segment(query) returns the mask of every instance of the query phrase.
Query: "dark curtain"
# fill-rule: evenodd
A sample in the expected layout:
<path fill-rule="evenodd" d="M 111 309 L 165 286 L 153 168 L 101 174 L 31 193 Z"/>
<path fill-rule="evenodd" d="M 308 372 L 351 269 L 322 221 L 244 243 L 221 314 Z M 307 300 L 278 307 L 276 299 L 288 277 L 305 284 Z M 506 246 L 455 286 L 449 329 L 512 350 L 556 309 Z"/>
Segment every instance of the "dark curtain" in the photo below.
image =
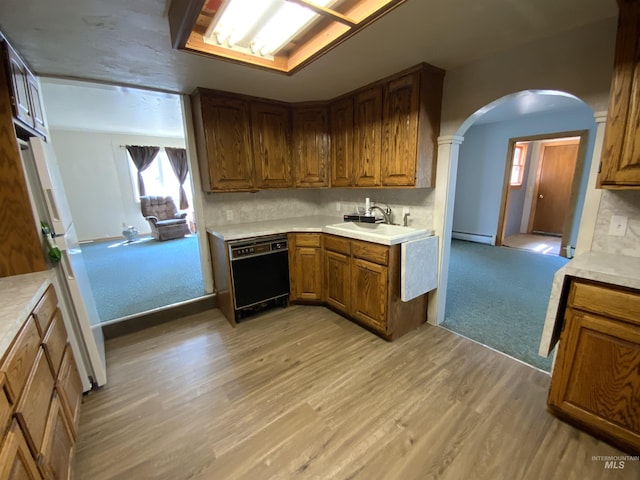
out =
<path fill-rule="evenodd" d="M 150 166 L 159 151 L 159 147 L 143 146 L 132 146 L 128 145 L 126 148 L 137 170 L 138 183 L 140 196 L 146 195 L 143 179 L 141 173 L 143 171 Z"/>
<path fill-rule="evenodd" d="M 179 181 L 180 186 L 179 187 L 180 209 L 183 210 L 188 208 L 189 206 L 183 185 L 189 172 L 186 154 L 186 149 L 182 148 L 178 148 L 164 147 L 174 172 Z"/>

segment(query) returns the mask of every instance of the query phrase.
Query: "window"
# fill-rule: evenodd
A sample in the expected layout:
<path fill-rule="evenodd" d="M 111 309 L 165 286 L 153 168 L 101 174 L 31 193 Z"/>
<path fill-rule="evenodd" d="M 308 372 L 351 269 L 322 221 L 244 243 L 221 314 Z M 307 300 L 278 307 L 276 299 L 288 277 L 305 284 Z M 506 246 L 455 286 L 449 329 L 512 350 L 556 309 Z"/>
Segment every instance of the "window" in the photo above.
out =
<path fill-rule="evenodd" d="M 527 151 L 527 143 L 518 143 L 515 144 L 514 148 L 511 173 L 510 184 L 511 187 L 520 187 L 522 186 L 525 168 Z"/>
<path fill-rule="evenodd" d="M 142 172 L 142 176 L 147 195 L 168 196 L 172 197 L 176 205 L 179 209 L 179 183 L 170 163 L 165 151 L 161 148 L 154 160 L 149 167 Z M 129 167 L 132 181 L 134 196 L 138 200 L 140 196 L 137 181 L 137 169 L 129 157 Z M 185 180 L 184 187 L 190 207 L 192 204 L 192 194 L 190 186 L 190 172 Z"/>

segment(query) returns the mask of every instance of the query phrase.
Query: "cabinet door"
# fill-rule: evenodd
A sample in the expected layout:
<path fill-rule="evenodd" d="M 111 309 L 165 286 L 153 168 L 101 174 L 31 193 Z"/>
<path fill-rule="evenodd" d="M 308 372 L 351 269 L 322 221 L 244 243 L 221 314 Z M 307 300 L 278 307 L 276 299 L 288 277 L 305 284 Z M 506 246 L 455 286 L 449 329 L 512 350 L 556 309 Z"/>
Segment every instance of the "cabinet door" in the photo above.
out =
<path fill-rule="evenodd" d="M 382 185 L 387 186 L 415 186 L 417 153 L 420 74 L 414 73 L 389 82 L 385 87 L 383 121 L 382 156 Z"/>
<path fill-rule="evenodd" d="M 265 103 L 251 103 L 251 120 L 256 179 L 256 186 L 260 188 L 281 188 L 293 186 L 291 173 L 290 130 L 289 109 L 283 106 Z"/>
<path fill-rule="evenodd" d="M 614 62 L 614 69 L 611 87 L 606 129 L 603 146 L 601 170 L 598 179 L 598 186 L 605 188 L 630 187 L 640 187 L 640 94 L 640 41 L 640 1 L 619 2 L 619 19 Z"/>
<path fill-rule="evenodd" d="M 15 420 L 14 420 L 0 448 L 0 480 L 40 480 L 41 477 L 20 429 Z"/>
<path fill-rule="evenodd" d="M 382 98 L 382 87 L 375 87 L 359 94 L 355 97 L 354 108 L 354 186 L 379 186 L 381 178 L 380 166 L 381 142 Z"/>
<path fill-rule="evenodd" d="M 387 267 L 356 258 L 354 258 L 351 263 L 352 287 L 351 298 L 352 312 L 352 316 L 373 328 L 386 333 L 386 315 L 387 293 L 387 283 L 388 271 Z"/>
<path fill-rule="evenodd" d="M 71 428 L 74 435 L 78 434 L 77 433 L 79 421 L 83 387 L 80 375 L 79 375 L 71 347 L 67 343 L 56 385 L 56 391 L 58 392 L 62 406 L 66 414 Z"/>
<path fill-rule="evenodd" d="M 330 154 L 329 147 L 328 112 L 326 107 L 315 107 L 313 108 L 302 108 L 294 110 L 293 119 L 293 162 L 295 174 L 295 186 L 300 187 L 324 187 L 329 185 L 329 161 Z"/>
<path fill-rule="evenodd" d="M 27 80 L 29 73 L 21 59 L 17 55 L 14 50 L 5 43 L 9 64 L 9 71 L 11 79 L 13 98 L 14 115 L 19 119 L 29 126 L 33 126 L 34 122 L 29 100 L 29 88 Z"/>
<path fill-rule="evenodd" d="M 599 432 L 624 448 L 640 451 L 640 350 L 640 326 L 574 310 L 569 308 L 566 313 L 565 325 L 561 337 L 548 400 L 550 408 L 592 430 Z"/>
<path fill-rule="evenodd" d="M 50 406 L 46 429 L 39 462 L 40 468 L 45 480 L 65 480 L 72 478 L 72 464 L 75 451 L 74 439 L 70 428 L 65 417 L 58 397 L 54 395 Z"/>
<path fill-rule="evenodd" d="M 43 340 L 43 347 L 52 372 L 53 377 L 57 378 L 62 361 L 64 352 L 67 344 L 67 335 L 62 316 L 61 311 L 57 309 Z"/>
<path fill-rule="evenodd" d="M 325 299 L 327 304 L 344 313 L 349 314 L 351 302 L 350 296 L 351 286 L 350 257 L 341 253 L 330 251 L 325 251 L 325 276 L 324 289 Z"/>
<path fill-rule="evenodd" d="M 32 119 L 33 117 L 33 125 L 36 130 L 42 134 L 46 134 L 46 124 L 39 83 L 35 76 L 28 72 L 27 78 L 27 82 L 29 97 Z"/>
<path fill-rule="evenodd" d="M 354 166 L 353 161 L 354 138 L 353 131 L 354 127 L 353 98 L 350 97 L 331 104 L 331 185 L 335 187 L 345 187 L 353 185 Z"/>
<path fill-rule="evenodd" d="M 307 247 L 296 247 L 293 253 L 293 263 L 289 266 L 292 272 L 291 281 L 291 296 L 292 300 L 313 301 L 318 301 L 322 299 L 322 262 L 321 251 L 319 248 Z"/>
<path fill-rule="evenodd" d="M 204 187 L 214 191 L 219 190 L 236 190 L 249 189 L 253 188 L 252 151 L 250 141 L 250 123 L 248 103 L 238 99 L 222 97 L 203 93 L 199 95 L 200 103 L 194 102 L 194 109 L 201 108 L 200 112 L 194 112 L 195 117 L 196 133 L 200 140 L 198 144 L 198 154 L 200 158 Z"/>

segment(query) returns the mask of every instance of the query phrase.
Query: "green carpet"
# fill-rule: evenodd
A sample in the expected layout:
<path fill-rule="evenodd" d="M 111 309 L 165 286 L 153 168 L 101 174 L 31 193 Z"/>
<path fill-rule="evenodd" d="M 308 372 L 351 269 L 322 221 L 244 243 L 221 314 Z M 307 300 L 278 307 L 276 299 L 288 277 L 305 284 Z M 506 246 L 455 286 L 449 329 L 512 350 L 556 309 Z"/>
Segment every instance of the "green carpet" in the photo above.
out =
<path fill-rule="evenodd" d="M 85 243 L 81 246 L 101 322 L 111 320 L 192 299 L 205 295 L 197 241 L 197 237 L 192 235 L 185 238 L 159 242 L 149 237 L 141 237 L 130 243 L 118 240 L 103 242 Z"/>
<path fill-rule="evenodd" d="M 452 240 L 445 318 L 442 326 L 546 371 L 550 371 L 552 357 L 544 358 L 537 354 L 554 273 L 569 260 L 563 257 L 539 254 L 523 250 L 456 240 Z"/>

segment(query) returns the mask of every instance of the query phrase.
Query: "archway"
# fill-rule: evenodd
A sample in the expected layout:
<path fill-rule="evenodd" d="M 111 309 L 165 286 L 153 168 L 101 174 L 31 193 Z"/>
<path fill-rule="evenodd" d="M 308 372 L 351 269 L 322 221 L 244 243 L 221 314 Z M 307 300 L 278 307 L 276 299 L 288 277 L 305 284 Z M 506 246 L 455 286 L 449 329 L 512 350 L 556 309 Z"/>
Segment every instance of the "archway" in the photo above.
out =
<path fill-rule="evenodd" d="M 438 164 L 434 202 L 434 230 L 440 238 L 439 267 L 439 288 L 430 294 L 429 305 L 429 322 L 435 324 L 440 324 L 444 320 L 452 225 L 460 147 L 468 130 L 477 120 L 509 102 L 518 99 L 523 105 L 535 96 L 542 96 L 546 98 L 562 98 L 586 104 L 576 97 L 566 92 L 547 90 L 526 90 L 507 95 L 496 100 L 477 110 L 463 121 L 453 135 L 439 137 Z M 584 199 L 584 205 L 577 235 L 576 253 L 589 248 L 593 229 L 590 225 L 594 223 L 599 201 L 599 192 L 593 186 L 598 164 L 592 160 L 600 157 L 606 112 L 599 112 L 594 115 L 597 126 L 595 134 L 590 141 L 591 147 L 585 161 L 585 176 Z"/>

